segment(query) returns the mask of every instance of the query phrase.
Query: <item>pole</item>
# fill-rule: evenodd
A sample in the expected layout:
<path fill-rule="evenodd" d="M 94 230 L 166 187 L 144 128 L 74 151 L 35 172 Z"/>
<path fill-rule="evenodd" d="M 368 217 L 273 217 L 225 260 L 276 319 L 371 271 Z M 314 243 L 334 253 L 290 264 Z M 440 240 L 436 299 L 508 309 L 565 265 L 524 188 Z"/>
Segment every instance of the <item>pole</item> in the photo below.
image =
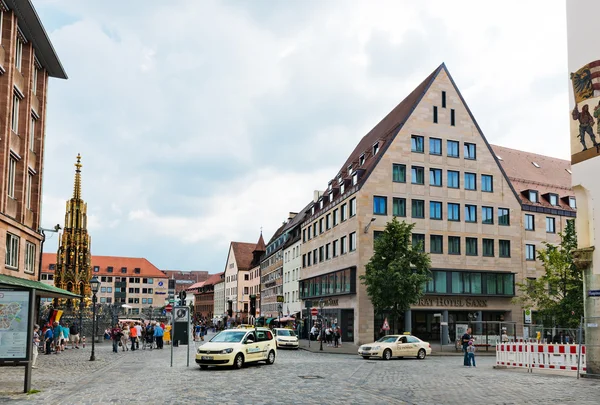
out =
<path fill-rule="evenodd" d="M 28 338 L 27 352 L 27 364 L 25 365 L 24 388 L 24 393 L 30 392 L 31 388 L 31 380 L 32 370 L 31 372 L 32 364 L 33 350 L 38 350 L 37 346 L 30 344 L 33 340 L 33 329 L 36 322 L 34 319 L 35 313 L 35 309 L 34 305 L 29 305 L 28 330 L 27 334 Z M 32 289 L 29 293 L 29 302 L 32 303 L 36 298 L 36 290 Z"/>
<path fill-rule="evenodd" d="M 95 361 L 95 334 L 96 324 L 95 326 L 96 320 L 96 293 L 93 293 L 92 301 L 93 305 L 93 309 L 92 330 L 92 336 L 91 334 L 92 340 L 92 348 L 91 352 L 90 361 Z"/>
<path fill-rule="evenodd" d="M 582 346 L 583 334 L 583 328 L 584 318 L 582 315 L 580 322 L 578 333 L 578 355 L 577 360 L 578 358 L 577 373 L 577 379 L 581 378 L 580 377 L 581 357 Z"/>
<path fill-rule="evenodd" d="M 189 350 L 191 342 L 191 337 L 192 336 L 188 336 L 187 353 L 187 367 L 189 367 Z M 190 311 L 188 306 L 187 314 L 188 312 L 187 321 L 187 327 L 188 335 L 189 335 L 190 329 Z"/>
<path fill-rule="evenodd" d="M 171 312 L 171 327 L 172 325 L 171 332 L 171 354 L 170 367 L 173 367 L 173 348 L 175 340 L 175 333 L 174 318 L 174 314 L 172 309 Z"/>
<path fill-rule="evenodd" d="M 324 331 L 323 326 L 324 328 L 323 321 L 323 316 L 322 312 L 323 308 L 323 302 L 321 299 L 319 303 L 321 320 L 320 335 L 320 351 L 323 351 L 323 345 Z"/>

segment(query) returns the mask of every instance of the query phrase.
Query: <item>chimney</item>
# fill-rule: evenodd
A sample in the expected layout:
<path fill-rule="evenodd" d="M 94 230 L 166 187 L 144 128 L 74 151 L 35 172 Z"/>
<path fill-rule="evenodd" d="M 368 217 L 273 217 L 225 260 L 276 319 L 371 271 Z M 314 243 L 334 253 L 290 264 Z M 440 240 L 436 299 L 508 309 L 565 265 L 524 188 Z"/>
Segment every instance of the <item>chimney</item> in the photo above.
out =
<path fill-rule="evenodd" d="M 294 212 L 290 212 L 288 217 L 288 221 L 290 221 L 298 214 Z"/>
<path fill-rule="evenodd" d="M 316 203 L 323 194 L 323 192 L 318 190 L 315 190 L 313 196 L 313 202 L 315 202 Z"/>

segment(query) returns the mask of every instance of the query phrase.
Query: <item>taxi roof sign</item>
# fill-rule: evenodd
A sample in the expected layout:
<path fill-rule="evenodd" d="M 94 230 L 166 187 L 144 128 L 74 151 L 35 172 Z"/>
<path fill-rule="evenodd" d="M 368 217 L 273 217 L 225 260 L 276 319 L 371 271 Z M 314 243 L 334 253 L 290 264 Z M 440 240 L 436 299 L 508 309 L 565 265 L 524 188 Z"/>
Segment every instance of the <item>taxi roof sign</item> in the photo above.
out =
<path fill-rule="evenodd" d="M 409 332 L 404 332 L 403 335 L 411 335 L 411 333 Z"/>

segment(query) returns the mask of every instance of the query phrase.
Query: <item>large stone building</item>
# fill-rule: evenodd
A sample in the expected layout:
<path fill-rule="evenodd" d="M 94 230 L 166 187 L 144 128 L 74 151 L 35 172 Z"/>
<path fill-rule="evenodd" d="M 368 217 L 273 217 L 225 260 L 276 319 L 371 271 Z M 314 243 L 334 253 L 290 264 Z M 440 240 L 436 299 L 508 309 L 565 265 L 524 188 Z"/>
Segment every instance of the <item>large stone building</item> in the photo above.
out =
<path fill-rule="evenodd" d="M 542 188 L 539 199 L 551 197 L 553 186 L 528 184 L 525 190 L 517 179 L 526 180 L 516 174 L 510 179 L 497 155 L 485 138 L 445 66 L 441 65 L 364 137 L 329 183 L 326 192 L 317 194 L 302 225 L 302 261 L 301 299 L 312 301 L 315 307 L 320 300 L 325 307 L 323 314 L 327 322 L 341 325 L 344 341 L 367 342 L 379 334 L 385 313 L 376 317 L 365 288 L 359 279 L 373 253 L 373 242 L 393 216 L 415 224 L 412 239 L 414 245 L 421 244 L 431 256 L 433 279 L 424 287 L 426 296 L 406 314 L 400 323 L 391 325 L 395 332 L 409 331 L 425 339 L 439 340 L 441 320 L 449 324 L 441 327 L 443 341 L 454 340 L 458 325 L 478 321 L 523 323 L 522 309 L 511 302 L 516 292 L 515 283 L 524 281 L 529 274 L 539 274 L 538 266 L 529 262 L 531 247 L 549 239 L 545 233 L 532 233 L 524 230 L 524 212 L 534 210 L 540 213 L 535 220 L 545 222 L 544 213 L 559 218 L 560 223 L 575 213 L 563 205 L 569 193 L 562 189 L 560 207 L 547 207 L 523 200 L 523 193 Z"/>
<path fill-rule="evenodd" d="M 249 297 L 247 298 L 251 301 L 254 296 L 254 313 L 249 313 L 248 321 L 250 324 L 254 324 L 256 320 L 260 315 L 261 286 L 260 281 L 260 266 L 262 258 L 266 251 L 265 243 L 261 232 L 259 239 L 252 253 L 253 256 L 249 273 L 249 279 L 247 285 Z M 251 303 L 248 309 L 252 310 Z"/>
<path fill-rule="evenodd" d="M 222 319 L 226 315 L 225 310 L 225 276 L 224 271 L 221 275 L 220 280 L 214 284 L 214 307 L 213 305 L 214 318 L 217 319 L 217 318 Z"/>
<path fill-rule="evenodd" d="M 45 137 L 47 91 L 49 77 L 67 79 L 66 74 L 35 9 L 29 0 L 4 0 L 0 5 L 0 111 L 2 115 L 0 122 L 0 216 L 0 245 L 7 247 L 0 251 L 0 258 L 4 263 L 0 270 L 0 274 L 35 280 L 39 279 L 37 274 L 42 236 L 40 232 L 41 222 L 41 194 Z"/>
<path fill-rule="evenodd" d="M 300 315 L 301 307 L 301 303 L 299 291 L 299 283 L 302 265 L 301 242 L 301 225 L 305 215 L 306 207 L 298 213 L 290 213 L 286 229 L 289 235 L 283 246 L 283 293 L 284 299 L 283 308 L 283 313 L 287 315 Z"/>
<path fill-rule="evenodd" d="M 287 239 L 287 235 L 283 232 L 286 225 L 285 221 L 282 226 L 277 230 L 266 246 L 266 251 L 261 260 L 260 268 L 261 280 L 261 302 L 260 300 L 261 315 L 266 320 L 273 319 L 278 316 L 280 307 L 283 303 L 283 246 Z M 277 302 L 279 298 L 281 302 Z"/>
<path fill-rule="evenodd" d="M 215 284 L 221 281 L 223 274 L 222 272 L 209 276 L 208 280 L 192 285 L 187 291 L 190 293 L 194 294 L 194 318 L 196 321 L 201 320 L 209 320 L 213 319 L 215 315 L 214 308 L 214 300 L 215 296 L 214 289 Z"/>
<path fill-rule="evenodd" d="M 168 280 L 164 273 L 146 259 L 142 258 L 136 258 L 94 255 L 91 260 L 92 275 L 97 276 L 101 283 L 97 296 L 99 304 L 116 304 L 120 306 L 125 305 L 123 312 L 135 317 L 143 315 L 143 310 L 150 307 L 159 308 L 166 305 L 168 286 Z M 57 267 L 56 254 L 44 253 L 42 264 L 42 281 L 51 284 Z"/>

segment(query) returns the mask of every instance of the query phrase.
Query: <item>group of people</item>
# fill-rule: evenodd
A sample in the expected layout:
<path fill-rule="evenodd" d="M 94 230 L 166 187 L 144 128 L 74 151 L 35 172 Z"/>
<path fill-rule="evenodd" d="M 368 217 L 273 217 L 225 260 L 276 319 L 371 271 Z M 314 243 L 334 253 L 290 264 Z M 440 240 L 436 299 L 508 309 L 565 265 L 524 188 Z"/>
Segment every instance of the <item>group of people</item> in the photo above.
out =
<path fill-rule="evenodd" d="M 328 326 L 320 329 L 316 322 L 311 329 L 310 334 L 318 341 L 322 340 L 330 347 L 337 347 L 341 346 L 341 330 L 339 326 Z"/>
<path fill-rule="evenodd" d="M 196 324 L 195 325 L 193 329 L 194 331 L 194 341 L 204 341 L 204 336 L 206 336 L 210 328 L 211 327 L 205 323 L 207 322 L 200 322 Z M 215 328 L 213 325 L 213 330 L 215 330 Z"/>
<path fill-rule="evenodd" d="M 472 367 L 470 366 L 476 367 L 475 355 L 476 349 L 474 338 L 471 334 L 471 328 L 468 328 L 461 338 L 462 350 L 464 354 L 464 361 L 463 365 L 466 367 Z"/>
<path fill-rule="evenodd" d="M 36 364 L 38 355 L 40 350 L 44 351 L 45 355 L 58 354 L 68 349 L 68 344 L 70 341 L 72 349 L 79 349 L 80 339 L 80 330 L 79 325 L 75 322 L 71 324 L 68 322 L 62 323 L 55 320 L 52 324 L 47 322 L 41 330 L 39 325 L 35 323 L 32 340 L 32 354 L 33 352 L 32 368 L 37 368 Z M 85 337 L 83 337 L 83 347 L 85 347 Z"/>
<path fill-rule="evenodd" d="M 165 325 L 163 322 L 153 321 L 145 323 L 139 321 L 135 322 L 119 322 L 112 327 L 105 330 L 105 338 L 111 340 L 113 345 L 113 352 L 118 354 L 118 348 L 121 347 L 123 351 L 132 351 L 139 350 L 140 340 L 143 345 L 148 345 L 152 349 L 155 344 L 157 349 L 163 349 L 164 345 L 164 341 L 170 342 L 170 337 L 171 325 Z"/>

